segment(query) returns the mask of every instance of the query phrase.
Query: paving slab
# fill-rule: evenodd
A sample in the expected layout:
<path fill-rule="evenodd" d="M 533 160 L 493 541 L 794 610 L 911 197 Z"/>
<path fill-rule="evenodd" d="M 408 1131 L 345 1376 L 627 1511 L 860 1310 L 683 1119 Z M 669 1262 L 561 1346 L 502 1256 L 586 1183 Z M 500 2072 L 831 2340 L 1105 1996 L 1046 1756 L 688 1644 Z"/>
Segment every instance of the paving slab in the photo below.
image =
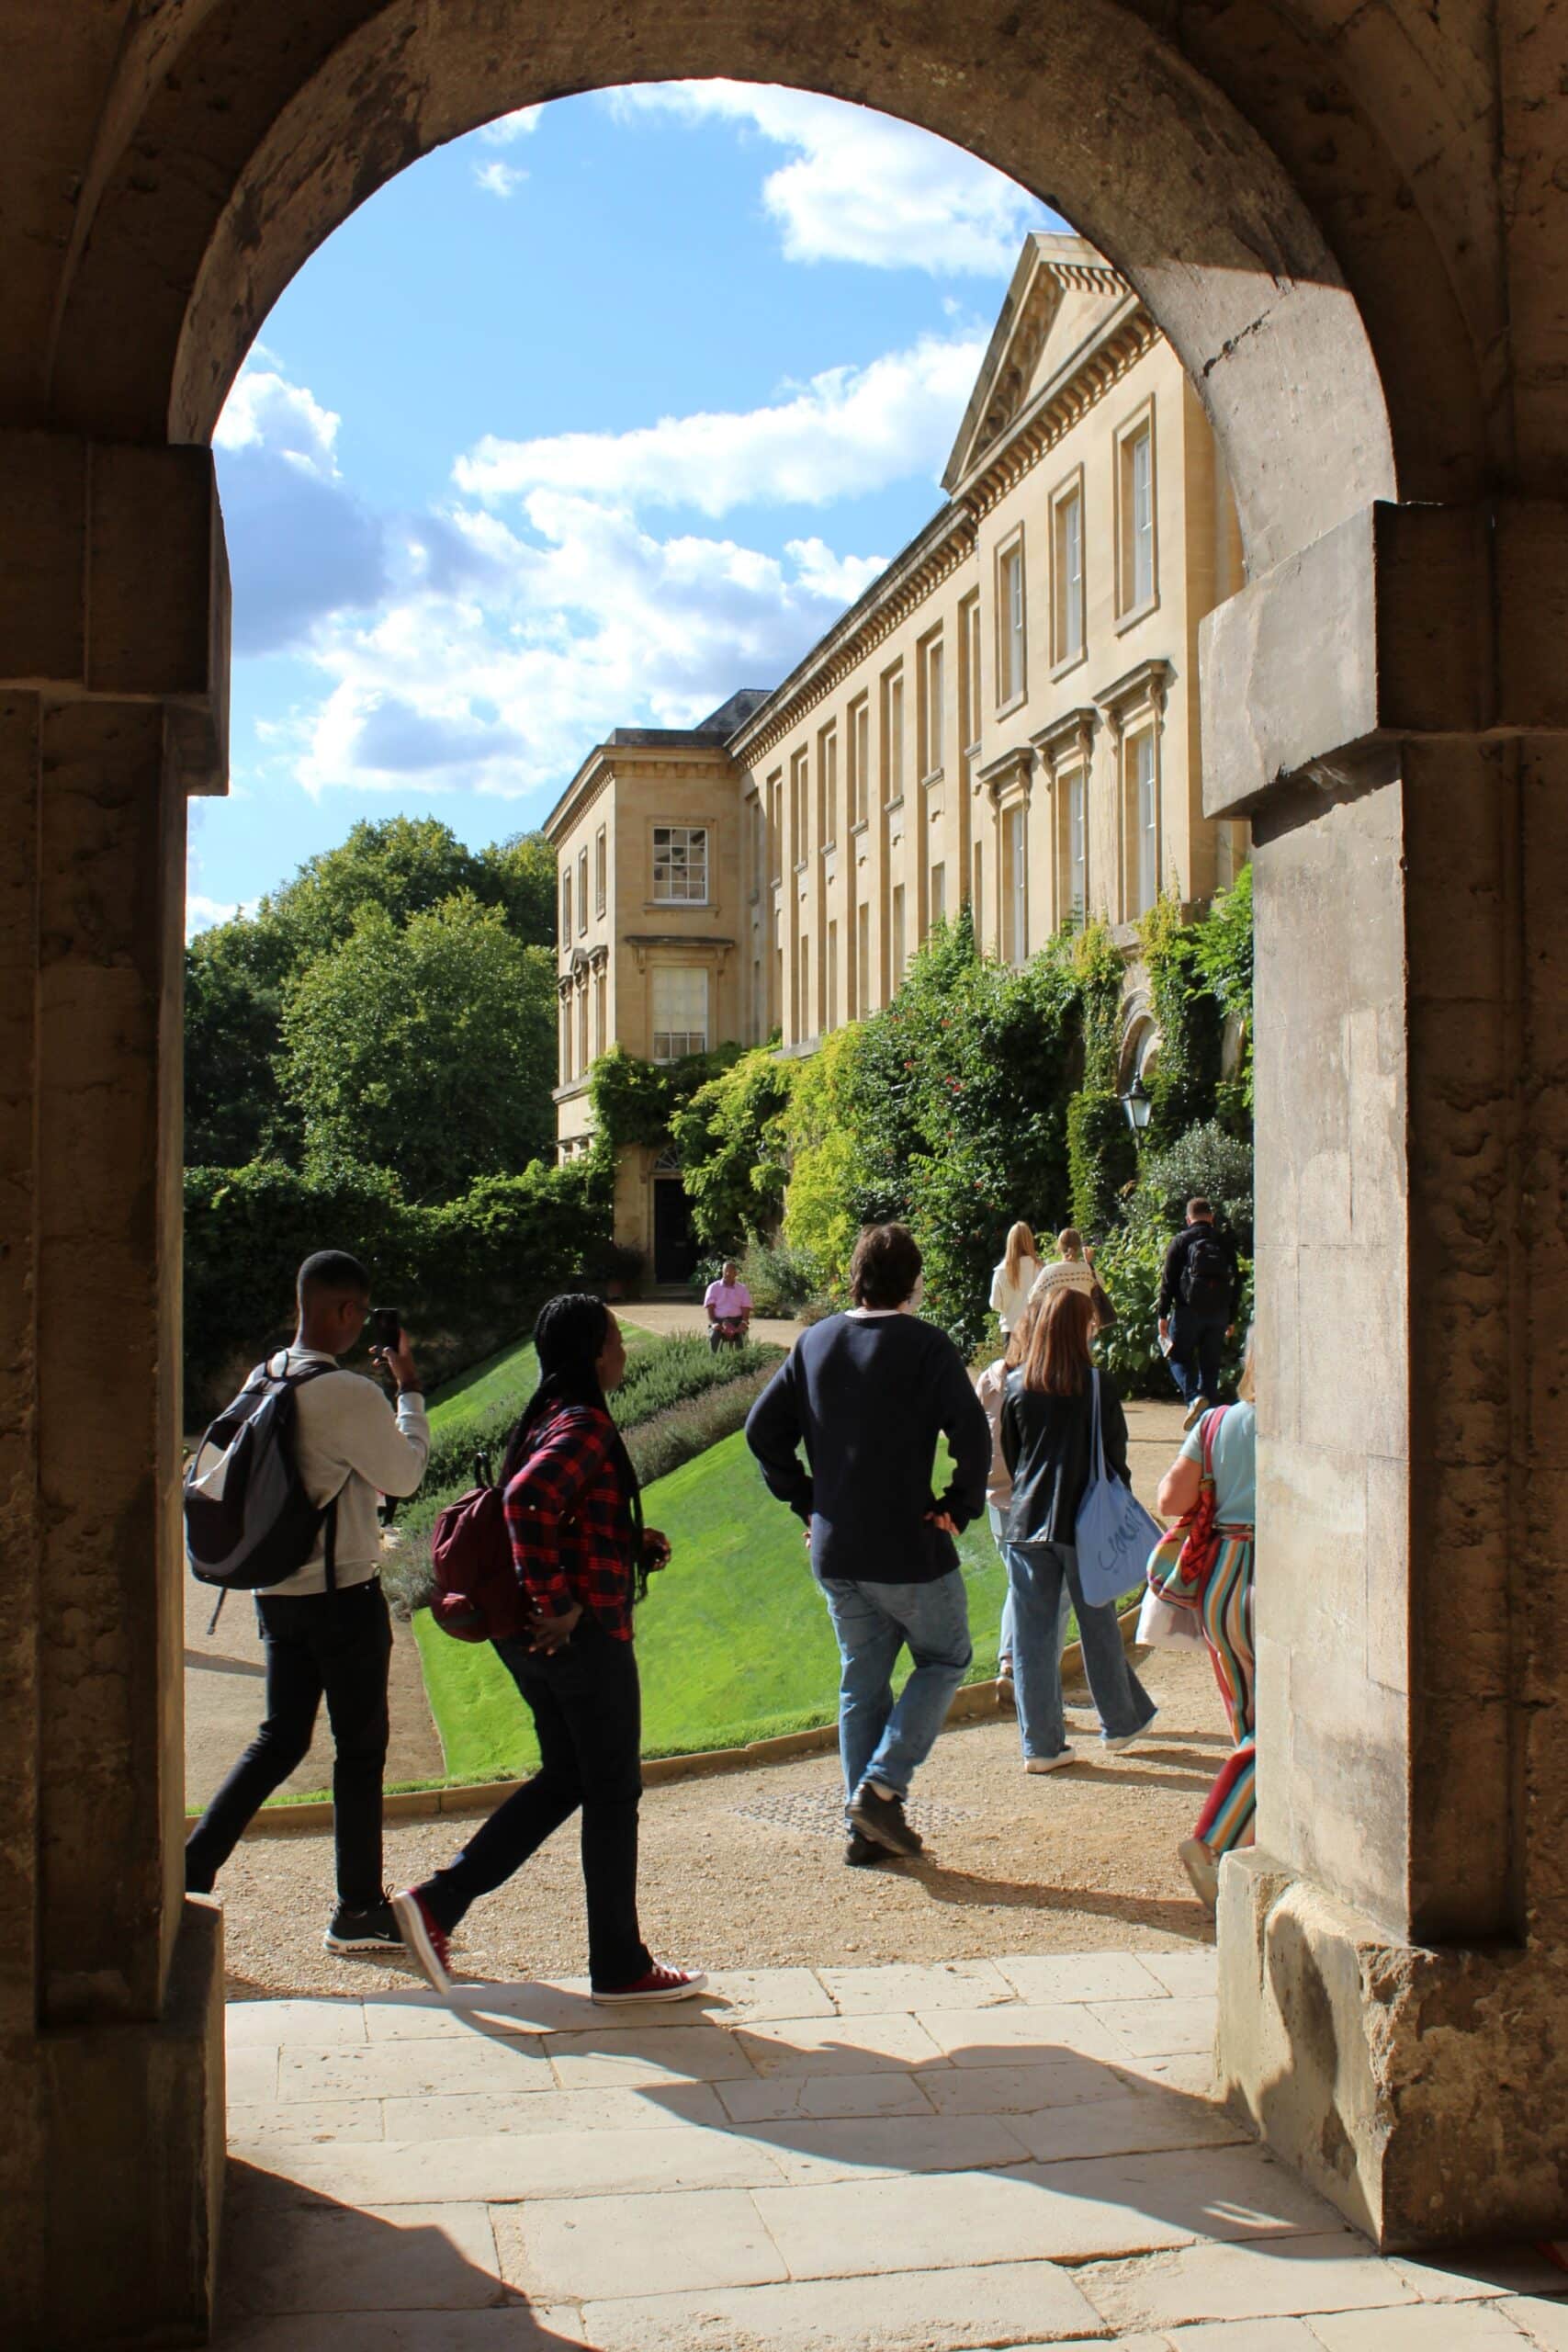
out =
<path fill-rule="evenodd" d="M 228 2112 L 229 2146 L 237 2154 L 245 2154 L 278 2143 L 335 2145 L 347 2143 L 379 2142 L 385 2138 L 382 2104 L 378 2098 L 313 2103 L 301 2101 L 279 2102 L 274 2097 L 262 2103 L 245 2104 L 234 2100 L 231 2084 Z"/>
<path fill-rule="evenodd" d="M 546 2086 L 511 2094 L 503 2092 L 389 2098 L 381 2103 L 386 2140 L 401 2143 L 488 2137 L 502 2133 L 667 2129 L 679 2121 L 723 2127 L 728 2119 L 711 2086 L 672 2081 L 644 2089 L 616 2088 L 562 2091 L 553 2086 L 553 2076 Z"/>
<path fill-rule="evenodd" d="M 998 1964 L 984 1960 L 951 1962 L 929 1966 L 915 1965 L 821 1969 L 816 1973 L 840 2013 L 848 2016 L 950 2007 L 970 2010 L 995 2003 L 1013 2002 L 1018 1995 Z"/>
<path fill-rule="evenodd" d="M 1090 2003 L 1168 1996 L 1172 1988 L 1156 1978 L 1135 1953 L 1099 1952 L 1009 1957 L 995 1963 L 1020 1999 L 1031 2004 Z"/>
<path fill-rule="evenodd" d="M 1157 2340 L 1169 2352 L 1322 2352 L 1321 2341 L 1307 2323 L 1296 2317 L 1200 2324 Z M 1119 2339 L 1124 2343 L 1149 2339 Z"/>
<path fill-rule="evenodd" d="M 753 2071 L 740 2030 L 728 2031 L 716 2025 L 658 2026 L 639 2020 L 637 2029 L 603 2029 L 593 2033 L 549 2035 L 543 2043 L 561 2089 L 635 2086 L 671 2080 L 710 2081 L 750 2075 Z"/>
<path fill-rule="evenodd" d="M 1217 2004 L 1212 1996 L 1189 1998 L 1167 1997 L 1156 2000 L 1119 2001 L 1094 2005 L 1088 2013 L 1110 2029 L 1122 2044 L 1137 2055 L 1154 2057 L 1213 2052 L 1217 2027 Z"/>
<path fill-rule="evenodd" d="M 1309 2324 L 1325 2352 L 1522 2352 L 1519 2331 L 1493 2301 L 1472 2301 L 1368 2312 L 1314 2315 Z"/>
<path fill-rule="evenodd" d="M 1568 2352 L 1568 2302 L 1552 2301 L 1541 2297 L 1508 2298 L 1499 2307 L 1523 2335 L 1529 2344 L 1540 2348 L 1540 2352 Z"/>
<path fill-rule="evenodd" d="M 590 2211 L 569 2201 L 496 2210 L 492 2216 L 502 2278 L 534 2301 L 581 2301 L 651 2295 L 781 2281 L 789 2274 L 750 2196 L 735 2190 L 694 2193 L 671 2192 L 595 2199 Z"/>
<path fill-rule="evenodd" d="M 1122 2097 L 1010 2114 L 1008 2122 L 1031 2156 L 1042 2162 L 1087 2157 L 1251 2143 L 1251 2133 L 1236 2117 L 1221 2109 L 1174 2093 L 1149 2089 L 1129 2092 Z"/>
<path fill-rule="evenodd" d="M 454 2041 L 402 2041 L 315 2049 L 288 2045 L 278 2055 L 278 2097 L 284 2101 L 411 2098 L 461 2091 L 516 2091 L 530 2084 L 547 2090 L 557 2086 L 543 2048 L 534 2040 L 469 2034 Z"/>
<path fill-rule="evenodd" d="M 300 2316 L 228 2323 L 220 2319 L 212 2341 L 223 2352 L 558 2352 L 558 2348 L 585 2345 L 581 2314 L 569 2308 L 512 2306 L 472 2311 L 434 2311 Z"/>
<path fill-rule="evenodd" d="M 268 2165 L 291 2175 L 293 2194 L 328 2196 L 341 2203 L 399 2207 L 437 2196 L 494 2204 L 526 2199 L 587 2199 L 668 2189 L 768 2186 L 783 2181 L 782 2170 L 767 2151 L 739 2133 L 688 2125 L 663 2130 L 596 2130 L 545 2133 L 517 2132 L 400 2145 L 346 2144 L 336 2150 L 268 2152 Z"/>
<path fill-rule="evenodd" d="M 849 2120 L 807 2120 L 752 2126 L 748 2136 L 773 2155 L 787 2181 L 795 2185 L 879 2176 L 947 2172 L 963 2173 L 1017 2166 L 1032 2154 L 1016 2129 L 997 2116 L 945 2117 L 927 2112 L 925 2116 Z"/>
<path fill-rule="evenodd" d="M 736 2290 L 589 2301 L 582 2310 L 587 2339 L 601 2352 L 977 2352 L 978 2347 L 1019 2343 L 1025 2329 L 1035 2343 L 1057 2342 L 1093 2324 L 1093 2313 L 1065 2273 L 1047 2262 L 1023 2262 L 863 2278 L 821 2279 Z"/>
<path fill-rule="evenodd" d="M 1003 2058 L 1020 2064 L 1044 2064 L 1071 2054 L 1113 2062 L 1127 2057 L 1129 2046 L 1125 2040 L 1082 2005 L 1017 2003 L 987 2009 L 937 2009 L 922 2012 L 917 2020 L 954 2066 L 987 2065 Z"/>
<path fill-rule="evenodd" d="M 947 2069 L 923 2077 L 897 2072 L 737 2079 L 714 2086 L 724 2109 L 733 2121 L 742 2126 L 798 2118 L 851 2118 L 889 2116 L 929 2116 L 935 2110 L 926 2087 L 949 2079 Z"/>
<path fill-rule="evenodd" d="M 1218 1954 L 1213 1944 L 1180 1951 L 1151 1951 L 1138 1954 L 1139 1961 L 1172 1996 L 1182 1998 L 1216 1993 L 1218 1981 Z M 1223 1756 L 1215 1758 L 1214 1769 L 1217 1772 Z"/>
<path fill-rule="evenodd" d="M 1023 2063 L 955 2066 L 926 2071 L 917 2078 L 927 2099 L 939 2111 L 952 2113 L 1006 2113 L 1039 2111 L 1050 2108 L 1122 2098 L 1146 2086 L 1139 2075 L 1120 2064 L 1116 2066 L 1067 2053 L 1045 2064 Z"/>
<path fill-rule="evenodd" d="M 1253 2319 L 1416 2303 L 1417 2297 L 1389 2263 L 1371 2252 L 1365 2241 L 1348 2230 L 1325 2230 L 1320 2234 L 1247 2245 L 1201 2243 L 1135 2261 L 1108 2261 L 1074 2272 L 1086 2295 L 1109 2324 L 1125 2329 L 1175 2327 L 1199 2321 Z"/>
<path fill-rule="evenodd" d="M 883 2071 L 908 2072 L 913 2067 L 945 2064 L 939 2042 L 922 2022 L 905 2012 L 889 2015 L 861 2015 L 850 2019 L 803 2019 L 767 2021 L 734 2030 L 733 2042 L 760 2076 L 851 2074 Z"/>
<path fill-rule="evenodd" d="M 225 2308 L 237 2315 L 458 2310 L 499 2303 L 503 2300 L 490 2216 L 482 2203 L 446 2202 L 404 2205 L 397 2212 L 329 2206 L 288 2214 L 287 2228 L 279 2228 L 266 2206 L 245 2207 L 234 2216 L 225 2239 L 222 2291 Z"/>
<path fill-rule="evenodd" d="M 1423 2259 L 1402 2254 L 1388 2257 L 1406 2282 L 1416 2289 L 1424 2301 L 1436 2302 L 1507 2295 L 1568 2296 L 1568 2270 L 1529 2245 L 1495 2247 L 1470 2247 L 1453 2256 Z"/>
<path fill-rule="evenodd" d="M 363 2044 L 367 2038 L 364 2007 L 358 2000 L 322 1997 L 230 2003 L 225 2011 L 225 2037 L 228 2049 L 259 2045 L 278 2047 L 297 2042 L 319 2049 L 336 2044 Z"/>
<path fill-rule="evenodd" d="M 227 2096 L 231 2103 L 248 2106 L 275 2104 L 277 2097 L 278 2052 L 276 2047 L 256 2044 L 229 2048 L 225 2063 Z"/>

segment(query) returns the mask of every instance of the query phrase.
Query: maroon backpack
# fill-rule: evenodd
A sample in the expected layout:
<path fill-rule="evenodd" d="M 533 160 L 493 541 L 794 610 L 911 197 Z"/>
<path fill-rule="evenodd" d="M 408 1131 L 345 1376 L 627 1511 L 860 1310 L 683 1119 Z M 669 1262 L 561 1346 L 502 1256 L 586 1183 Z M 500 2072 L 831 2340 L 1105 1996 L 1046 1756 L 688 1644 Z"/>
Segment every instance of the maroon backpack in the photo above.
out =
<path fill-rule="evenodd" d="M 518 1580 L 504 1516 L 502 1489 L 488 1483 L 469 1490 L 437 1514 L 430 1542 L 436 1589 L 430 1606 L 435 1624 L 455 1639 L 473 1643 L 499 1640 L 524 1634 L 529 1628 L 533 1613 Z"/>

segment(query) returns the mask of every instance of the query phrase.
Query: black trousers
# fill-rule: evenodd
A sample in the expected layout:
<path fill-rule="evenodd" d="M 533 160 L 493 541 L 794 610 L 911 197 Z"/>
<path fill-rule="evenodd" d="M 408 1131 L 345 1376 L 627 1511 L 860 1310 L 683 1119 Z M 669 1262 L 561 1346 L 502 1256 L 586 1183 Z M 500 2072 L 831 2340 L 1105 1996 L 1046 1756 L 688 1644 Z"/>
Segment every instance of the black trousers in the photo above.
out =
<path fill-rule="evenodd" d="M 639 1932 L 637 1901 L 638 1807 L 640 1797 L 640 1690 L 633 1643 L 611 1637 L 586 1613 L 566 1646 L 549 1657 L 531 1651 L 520 1638 L 493 1645 L 513 1678 L 536 1722 L 541 1769 L 489 1816 L 459 1855 L 421 1889 L 439 1926 L 452 1929 L 477 1898 L 502 1885 L 579 1808 L 592 1981 L 598 1990 L 622 1988 L 645 1973 L 652 1962 Z"/>
<path fill-rule="evenodd" d="M 1185 1403 L 1191 1404 L 1201 1394 L 1216 1402 L 1221 1363 L 1228 1323 L 1226 1315 L 1202 1315 L 1179 1301 L 1175 1304 L 1171 1317 L 1169 1368 Z"/>
<path fill-rule="evenodd" d="M 338 1898 L 346 1908 L 363 1912 L 382 1901 L 382 1784 L 389 1734 L 388 1686 L 391 1639 L 389 1614 L 378 1577 L 323 1594 L 257 1595 L 256 1607 L 265 1656 L 265 1717 L 257 1734 L 209 1804 L 186 1843 L 186 1883 L 188 1891 L 208 1892 L 257 1809 L 304 1759 L 310 1745 L 320 1704 L 324 1695 L 334 1742 L 333 1798 Z"/>

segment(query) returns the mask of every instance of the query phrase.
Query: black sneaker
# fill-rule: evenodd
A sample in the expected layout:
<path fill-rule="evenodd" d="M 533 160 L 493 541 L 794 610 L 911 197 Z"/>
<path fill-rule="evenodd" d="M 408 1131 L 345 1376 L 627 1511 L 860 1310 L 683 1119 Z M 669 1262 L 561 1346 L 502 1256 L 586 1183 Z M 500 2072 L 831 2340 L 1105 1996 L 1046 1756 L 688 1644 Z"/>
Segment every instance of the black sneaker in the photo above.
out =
<path fill-rule="evenodd" d="M 897 1855 L 916 1856 L 922 1850 L 923 1840 L 906 1819 L 902 1798 L 895 1794 L 885 1794 L 868 1780 L 856 1791 L 848 1808 L 851 1823 L 863 1836 Z"/>
<path fill-rule="evenodd" d="M 403 1940 L 392 1913 L 389 1901 L 385 1899 L 368 1910 L 354 1911 L 340 1903 L 323 1938 L 324 1948 L 331 1953 L 344 1955 L 403 1950 Z"/>
<path fill-rule="evenodd" d="M 867 1837 L 851 1825 L 847 1834 L 843 1858 L 847 1867 L 863 1868 L 875 1865 L 886 1859 L 888 1849 Z"/>

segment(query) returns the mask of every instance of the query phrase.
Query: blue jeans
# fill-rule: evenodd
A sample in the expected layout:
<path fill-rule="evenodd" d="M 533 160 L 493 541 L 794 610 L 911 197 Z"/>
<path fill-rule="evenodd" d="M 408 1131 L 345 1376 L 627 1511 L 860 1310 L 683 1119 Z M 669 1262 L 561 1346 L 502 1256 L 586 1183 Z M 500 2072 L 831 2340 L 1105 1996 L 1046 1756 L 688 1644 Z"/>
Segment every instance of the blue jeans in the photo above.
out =
<path fill-rule="evenodd" d="M 1010 1670 L 1015 1652 L 1014 1604 L 1010 1577 L 1001 1613 L 998 1645 L 998 1671 L 1005 1666 Z M 1006 1565 L 1007 1550 L 1005 1536 L 1006 1514 L 995 1504 L 987 1503 L 987 1517 L 994 1539 Z M 1058 1656 L 1066 1641 L 1066 1622 L 1071 1607 L 1071 1600 L 1064 1579 L 1060 1607 L 1060 1621 L 1057 1642 Z"/>
<path fill-rule="evenodd" d="M 907 1795 L 913 1773 L 929 1755 L 972 1657 L 965 1587 L 956 1567 L 935 1580 L 900 1584 L 818 1577 L 840 1648 L 840 1743 L 847 1804 L 864 1780 L 872 1778 L 901 1797 Z M 895 1705 L 891 1679 L 901 1648 L 908 1645 L 914 1667 Z"/>
<path fill-rule="evenodd" d="M 1216 1402 L 1227 1323 L 1226 1316 L 1200 1315 L 1179 1300 L 1173 1306 L 1170 1328 L 1171 1350 L 1168 1360 L 1170 1373 L 1185 1404 L 1191 1405 L 1200 1395 Z"/>
<path fill-rule="evenodd" d="M 1105 1739 L 1124 1737 L 1143 1728 L 1158 1712 L 1129 1663 L 1113 1602 L 1090 1607 L 1083 1599 L 1074 1546 L 1044 1543 L 1006 1546 L 1016 1637 L 1013 1670 L 1018 1715 L 1024 1758 L 1049 1758 L 1062 1752 L 1066 1744 L 1061 1674 L 1062 1611 L 1067 1596 L 1077 1614 L 1086 1672 Z"/>

